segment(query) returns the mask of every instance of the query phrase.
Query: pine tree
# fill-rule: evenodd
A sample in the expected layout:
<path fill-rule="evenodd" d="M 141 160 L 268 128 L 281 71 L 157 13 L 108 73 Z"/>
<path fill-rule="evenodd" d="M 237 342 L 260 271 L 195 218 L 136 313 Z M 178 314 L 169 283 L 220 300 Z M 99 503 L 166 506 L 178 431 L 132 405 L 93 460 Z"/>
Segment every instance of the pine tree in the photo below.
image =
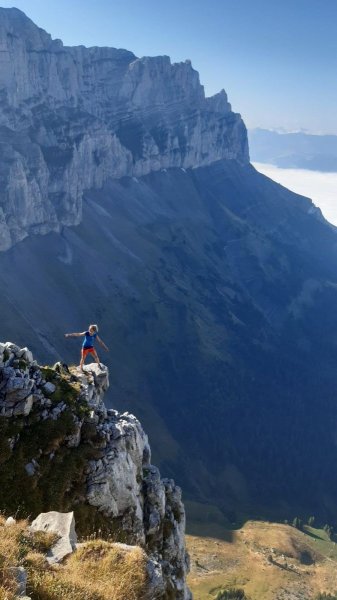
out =
<path fill-rule="evenodd" d="M 221 592 L 216 596 L 216 600 L 249 600 L 245 594 L 244 589 L 232 588 Z"/>

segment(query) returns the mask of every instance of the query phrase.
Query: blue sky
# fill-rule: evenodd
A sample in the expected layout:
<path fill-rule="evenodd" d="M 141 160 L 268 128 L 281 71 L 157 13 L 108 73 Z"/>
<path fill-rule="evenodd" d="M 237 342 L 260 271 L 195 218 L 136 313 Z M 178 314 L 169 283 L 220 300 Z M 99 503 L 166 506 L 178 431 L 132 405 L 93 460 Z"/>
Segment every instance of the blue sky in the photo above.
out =
<path fill-rule="evenodd" d="M 34 0 L 0 1 L 2 7 L 16 6 L 55 37 L 61 38 L 67 45 L 105 45 L 126 48 L 133 51 L 137 56 L 167 54 L 175 61 L 191 59 L 209 96 L 224 87 L 235 111 L 242 113 L 247 126 L 282 127 L 288 130 L 303 128 L 313 132 L 337 132 L 337 0 L 166 0 Z"/>

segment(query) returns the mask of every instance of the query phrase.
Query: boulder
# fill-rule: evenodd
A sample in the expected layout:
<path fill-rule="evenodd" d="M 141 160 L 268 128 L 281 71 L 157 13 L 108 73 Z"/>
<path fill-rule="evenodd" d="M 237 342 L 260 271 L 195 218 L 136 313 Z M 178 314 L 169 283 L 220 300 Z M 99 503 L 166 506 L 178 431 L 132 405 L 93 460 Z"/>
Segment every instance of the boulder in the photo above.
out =
<path fill-rule="evenodd" d="M 103 393 L 106 392 L 109 387 L 109 375 L 107 367 L 101 363 L 99 365 L 96 363 L 92 363 L 87 366 L 87 371 L 89 370 L 93 376 L 95 384 L 95 386 L 99 388 Z"/>
<path fill-rule="evenodd" d="M 53 394 L 55 392 L 56 388 L 56 387 L 53 383 L 49 382 L 47 382 L 43 387 L 44 392 L 48 394 Z"/>
<path fill-rule="evenodd" d="M 15 344 L 11 342 L 7 341 L 5 344 L 5 347 L 8 351 L 13 352 L 14 355 L 18 356 L 20 352 L 20 348 Z"/>
<path fill-rule="evenodd" d="M 22 357 L 25 361 L 29 363 L 33 363 L 33 355 L 31 351 L 27 348 L 23 348 L 23 353 Z"/>
<path fill-rule="evenodd" d="M 33 404 L 34 399 L 33 395 L 29 395 L 28 397 L 17 404 L 16 405 L 14 409 L 13 414 L 16 416 L 21 415 L 28 416 L 31 411 Z"/>
<path fill-rule="evenodd" d="M 27 571 L 21 566 L 17 567 L 8 567 L 4 569 L 4 577 L 12 583 L 15 583 L 16 587 L 16 592 L 15 590 L 16 597 L 21 598 L 26 597 Z"/>
<path fill-rule="evenodd" d="M 63 513 L 53 511 L 46 513 L 41 513 L 32 523 L 30 529 L 33 531 L 41 531 L 54 533 L 60 537 L 48 552 L 47 559 L 50 564 L 58 563 L 62 561 L 64 557 L 70 554 L 76 549 L 77 537 L 75 530 L 75 521 L 73 512 Z"/>
<path fill-rule="evenodd" d="M 14 397 L 17 401 L 26 399 L 30 394 L 34 386 L 34 380 L 26 377 L 20 376 L 15 376 L 8 379 L 7 384 L 7 388 L 6 392 L 8 397 Z"/>

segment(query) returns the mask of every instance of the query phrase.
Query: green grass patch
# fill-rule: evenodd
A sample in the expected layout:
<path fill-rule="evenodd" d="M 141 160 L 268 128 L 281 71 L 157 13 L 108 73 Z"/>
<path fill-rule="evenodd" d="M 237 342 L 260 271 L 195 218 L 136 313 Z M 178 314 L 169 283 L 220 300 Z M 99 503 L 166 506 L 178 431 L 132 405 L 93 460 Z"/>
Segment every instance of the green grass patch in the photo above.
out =
<path fill-rule="evenodd" d="M 49 394 L 44 390 L 44 394 L 52 400 L 53 404 L 57 404 L 63 402 L 73 410 L 78 416 L 82 416 L 88 412 L 86 403 L 80 399 L 80 383 L 70 374 L 60 374 L 52 368 L 47 366 L 41 368 L 41 372 L 44 379 L 48 382 L 53 383 L 56 387 L 55 392 Z"/>
<path fill-rule="evenodd" d="M 320 553 L 327 558 L 332 560 L 337 561 L 337 547 L 334 541 L 330 539 L 328 533 L 323 529 L 311 527 L 307 525 L 303 527 L 303 531 L 308 537 L 312 539 L 312 546 L 316 551 Z"/>
<path fill-rule="evenodd" d="M 80 383 L 72 380 L 72 376 L 58 374 L 55 370 L 49 367 L 41 368 L 43 378 L 57 386 L 55 392 L 51 394 L 52 408 L 61 402 L 65 403 L 67 407 L 56 419 L 49 418 L 40 420 L 42 408 L 35 406 L 27 418 L 21 416 L 10 418 L 0 417 L 0 509 L 11 514 L 15 513 L 22 517 L 35 516 L 40 512 L 48 510 L 70 510 L 84 493 L 85 471 L 87 461 L 98 457 L 99 451 L 87 441 L 82 442 L 77 448 L 67 448 L 67 437 L 73 435 L 77 429 L 74 417 L 81 419 L 90 413 L 85 400 L 80 399 Z M 24 467 L 34 459 L 38 463 L 33 477 L 28 475 Z M 10 448 L 10 440 L 15 440 L 14 449 Z"/>

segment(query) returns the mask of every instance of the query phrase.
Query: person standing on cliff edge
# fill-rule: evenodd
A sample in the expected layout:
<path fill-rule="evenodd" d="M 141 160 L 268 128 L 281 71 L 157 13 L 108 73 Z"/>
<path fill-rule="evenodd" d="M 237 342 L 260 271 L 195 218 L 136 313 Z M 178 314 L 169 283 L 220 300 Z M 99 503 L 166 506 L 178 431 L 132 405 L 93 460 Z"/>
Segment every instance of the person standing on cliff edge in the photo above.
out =
<path fill-rule="evenodd" d="M 79 337 L 84 336 L 81 352 L 80 369 L 84 371 L 83 367 L 85 359 L 88 354 L 92 353 L 97 364 L 100 366 L 99 358 L 96 351 L 94 347 L 94 343 L 96 339 L 101 346 L 108 352 L 109 350 L 108 348 L 98 335 L 98 326 L 94 324 L 88 326 L 89 327 L 87 331 L 76 333 L 68 333 L 64 334 L 66 338 L 71 337 Z"/>

